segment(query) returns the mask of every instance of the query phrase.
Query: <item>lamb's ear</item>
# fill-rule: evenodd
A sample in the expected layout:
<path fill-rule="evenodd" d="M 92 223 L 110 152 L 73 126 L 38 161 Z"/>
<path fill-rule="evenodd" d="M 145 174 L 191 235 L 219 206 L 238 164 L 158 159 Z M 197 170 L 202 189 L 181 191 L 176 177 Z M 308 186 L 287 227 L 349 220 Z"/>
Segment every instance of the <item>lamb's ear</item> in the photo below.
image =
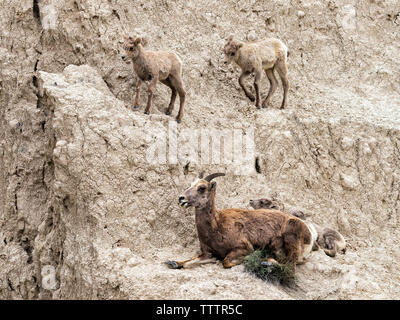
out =
<path fill-rule="evenodd" d="M 243 45 L 242 41 L 241 43 L 240 41 L 237 45 L 237 49 L 241 48 Z"/>
<path fill-rule="evenodd" d="M 138 37 L 134 40 L 134 44 L 137 45 L 141 43 L 142 42 L 142 38 Z"/>

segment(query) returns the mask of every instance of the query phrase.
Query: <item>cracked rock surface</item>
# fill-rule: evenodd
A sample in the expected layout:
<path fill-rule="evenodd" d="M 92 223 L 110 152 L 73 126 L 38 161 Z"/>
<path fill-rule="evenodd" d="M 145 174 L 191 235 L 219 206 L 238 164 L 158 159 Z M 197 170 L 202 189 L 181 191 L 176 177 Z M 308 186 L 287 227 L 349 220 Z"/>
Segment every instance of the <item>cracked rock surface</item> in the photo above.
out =
<path fill-rule="evenodd" d="M 364 5 L 354 1 L 275 1 L 269 5 L 261 1 L 163 1 L 88 1 L 20 1 L 8 0 L 0 14 L 0 174 L 0 298 L 49 299 L 75 298 L 194 299 L 398 299 L 400 292 L 400 107 L 399 26 L 397 16 L 400 11 L 397 1 L 375 1 Z M 190 258 L 198 250 L 193 211 L 180 208 L 177 204 L 178 196 L 202 170 L 228 172 L 226 177 L 218 178 L 217 207 L 248 207 L 248 199 L 274 195 L 289 208 L 302 208 L 313 222 L 340 230 L 348 242 L 347 254 L 329 258 L 321 250 L 314 253 L 307 263 L 298 267 L 298 288 L 290 290 L 264 282 L 245 273 L 241 265 L 225 271 L 220 265 L 207 265 L 187 270 L 170 270 L 162 263 L 167 260 Z M 290 93 L 287 110 L 278 110 L 283 91 L 278 89 L 267 109 L 258 110 L 246 99 L 237 82 L 239 71 L 222 63 L 221 49 L 227 36 L 233 32 L 240 40 L 276 36 L 284 40 L 290 49 L 289 66 Z M 177 126 L 163 113 L 169 102 L 169 90 L 161 84 L 157 85 L 151 116 L 142 114 L 147 92 L 141 96 L 141 110 L 132 111 L 135 78 L 130 65 L 121 60 L 121 42 L 123 33 L 143 35 L 149 49 L 173 49 L 182 57 L 187 101 L 183 122 Z M 179 149 L 178 162 L 161 164 L 149 161 L 149 151 L 169 128 L 178 135 L 198 128 L 253 129 L 259 169 L 245 175 L 237 175 L 235 165 L 202 164 L 194 162 L 188 145 Z M 44 267 L 55 267 L 55 287 L 46 290 Z M 267 93 L 268 81 L 263 79 L 263 94 Z"/>

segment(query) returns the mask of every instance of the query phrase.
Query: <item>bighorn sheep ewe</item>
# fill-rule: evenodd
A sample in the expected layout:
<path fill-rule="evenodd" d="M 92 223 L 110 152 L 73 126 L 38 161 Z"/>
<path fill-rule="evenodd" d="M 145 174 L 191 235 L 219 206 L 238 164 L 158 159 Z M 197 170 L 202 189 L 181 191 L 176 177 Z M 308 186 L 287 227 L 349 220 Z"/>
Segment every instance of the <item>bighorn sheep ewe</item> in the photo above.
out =
<path fill-rule="evenodd" d="M 184 193 L 178 199 L 180 205 L 185 208 L 193 206 L 195 210 L 195 220 L 202 253 L 191 259 L 179 262 L 175 261 L 167 261 L 170 268 L 187 268 L 196 264 L 202 264 L 214 262 L 218 259 L 222 260 L 223 266 L 227 268 L 240 264 L 246 256 L 258 248 L 268 247 L 278 256 L 282 257 L 295 268 L 296 263 L 304 263 L 311 250 L 312 246 L 318 234 L 313 234 L 303 221 L 286 213 L 275 210 L 257 210 L 231 209 L 217 210 L 215 206 L 216 184 L 212 179 L 226 174 L 220 173 L 215 173 L 203 178 L 201 174 Z"/>
<path fill-rule="evenodd" d="M 182 78 L 182 63 L 178 56 L 175 53 L 167 51 L 152 51 L 144 50 L 141 44 L 141 37 L 125 37 L 124 48 L 126 55 L 121 57 L 125 62 L 128 57 L 133 63 L 133 68 L 138 77 L 136 85 L 136 94 L 134 102 L 134 108 L 139 108 L 139 98 L 140 88 L 143 81 L 151 81 L 148 87 L 148 102 L 144 113 L 149 114 L 151 106 L 152 97 L 158 81 L 171 88 L 172 93 L 170 102 L 165 114 L 170 115 L 173 109 L 175 100 L 178 92 L 180 100 L 180 108 L 176 120 L 179 124 L 181 122 L 183 115 L 183 111 L 186 93 L 183 87 Z"/>
<path fill-rule="evenodd" d="M 322 248 L 327 255 L 331 257 L 335 257 L 337 252 L 346 253 L 346 242 L 343 236 L 337 231 L 330 228 L 320 226 L 307 220 L 306 219 L 306 215 L 303 211 L 299 210 L 289 210 L 288 213 L 299 218 L 309 225 L 309 227 L 315 228 L 318 234 L 318 237 L 316 242 L 316 246 L 314 246 L 313 250 L 318 250 L 318 246 Z M 250 206 L 255 209 L 276 209 L 280 210 L 280 207 L 277 201 L 264 198 L 260 199 L 254 200 L 249 201 Z"/>
<path fill-rule="evenodd" d="M 287 103 L 287 95 L 289 84 L 287 77 L 287 62 L 288 50 L 285 44 L 280 40 L 273 38 L 245 43 L 243 42 L 235 41 L 231 35 L 227 40 L 224 49 L 225 59 L 225 63 L 229 63 L 233 61 L 241 68 L 242 72 L 239 78 L 239 83 L 246 95 L 252 102 L 256 100 L 256 107 L 261 108 L 261 102 L 260 85 L 264 70 L 270 82 L 270 88 L 267 96 L 262 105 L 264 109 L 268 104 L 277 87 L 278 83 L 273 70 L 277 71 L 281 79 L 284 92 L 281 109 L 285 108 Z M 256 94 L 256 99 L 246 87 L 243 80 L 254 71 L 255 79 L 254 85 Z"/>

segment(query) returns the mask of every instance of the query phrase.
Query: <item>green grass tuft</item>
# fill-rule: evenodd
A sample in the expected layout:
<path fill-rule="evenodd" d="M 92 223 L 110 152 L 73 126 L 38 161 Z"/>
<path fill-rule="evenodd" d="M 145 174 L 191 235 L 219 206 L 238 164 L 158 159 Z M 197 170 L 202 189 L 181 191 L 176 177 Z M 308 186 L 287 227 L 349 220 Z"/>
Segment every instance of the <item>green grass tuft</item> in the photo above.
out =
<path fill-rule="evenodd" d="M 261 262 L 265 261 L 268 257 L 273 257 L 272 253 L 267 248 L 256 250 L 245 258 L 243 263 L 246 271 L 262 279 L 262 280 L 274 283 L 278 283 L 284 286 L 290 286 L 294 285 L 296 280 L 294 271 L 292 266 L 286 264 L 266 266 L 261 265 Z"/>

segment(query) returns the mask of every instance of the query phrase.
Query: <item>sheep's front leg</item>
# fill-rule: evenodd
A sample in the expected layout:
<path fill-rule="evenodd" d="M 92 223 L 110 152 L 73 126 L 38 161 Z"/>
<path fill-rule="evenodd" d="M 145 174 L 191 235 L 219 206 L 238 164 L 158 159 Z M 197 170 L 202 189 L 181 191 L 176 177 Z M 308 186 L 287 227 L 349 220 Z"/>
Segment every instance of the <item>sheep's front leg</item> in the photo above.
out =
<path fill-rule="evenodd" d="M 217 259 L 208 254 L 200 254 L 202 255 L 197 255 L 194 257 L 190 259 L 183 261 L 180 262 L 176 261 L 167 261 L 166 264 L 167 264 L 169 268 L 175 269 L 186 268 L 190 268 L 195 266 L 198 265 L 210 263 L 215 263 Z"/>
<path fill-rule="evenodd" d="M 224 258 L 223 263 L 224 268 L 230 268 L 237 265 L 241 264 L 246 256 L 251 253 L 251 250 L 241 248 L 243 249 L 236 249 L 232 251 Z"/>
<path fill-rule="evenodd" d="M 262 73 L 261 70 L 256 70 L 255 73 L 255 79 L 254 84 L 256 95 L 256 106 L 258 109 L 261 108 L 261 98 L 260 89 Z"/>
<path fill-rule="evenodd" d="M 154 77 L 151 81 L 148 88 L 148 100 L 146 108 L 144 113 L 148 115 L 151 107 L 152 97 L 158 81 L 158 77 Z"/>
<path fill-rule="evenodd" d="M 242 72 L 242 73 L 239 78 L 239 83 L 241 87 L 244 91 L 247 97 L 253 102 L 255 101 L 255 99 L 251 92 L 247 89 L 244 83 L 244 79 L 248 76 L 249 76 L 250 72 L 246 71 L 247 72 Z"/>
<path fill-rule="evenodd" d="M 136 84 L 136 94 L 134 102 L 134 107 L 135 109 L 139 108 L 139 100 L 140 88 L 143 82 L 142 81 L 140 78 L 138 78 Z"/>

